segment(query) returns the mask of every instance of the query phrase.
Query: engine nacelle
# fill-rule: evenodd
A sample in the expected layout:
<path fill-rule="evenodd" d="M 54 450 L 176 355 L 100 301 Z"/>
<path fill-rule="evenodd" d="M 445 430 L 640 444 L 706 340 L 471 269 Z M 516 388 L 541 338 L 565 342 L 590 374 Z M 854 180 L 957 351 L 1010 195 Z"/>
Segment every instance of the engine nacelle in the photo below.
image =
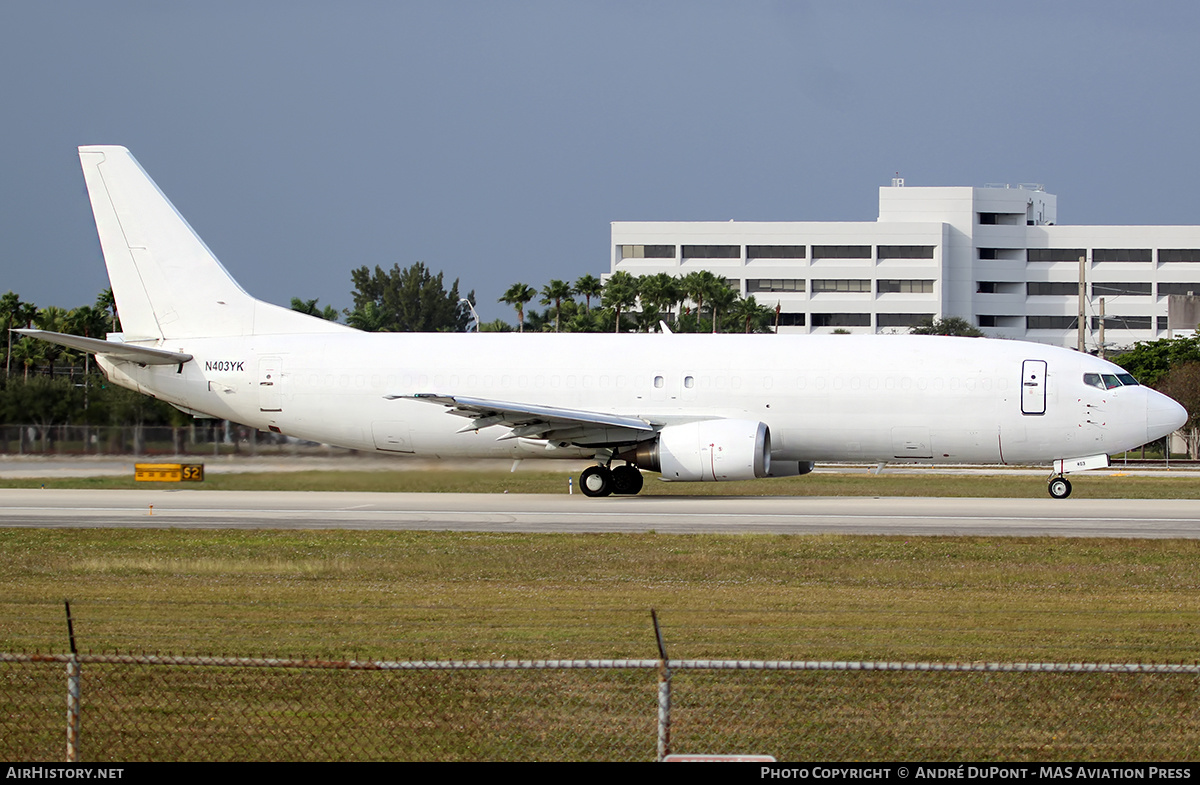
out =
<path fill-rule="evenodd" d="M 767 476 L 773 478 L 799 476 L 811 473 L 815 467 L 815 463 L 811 461 L 772 461 L 769 472 Z"/>
<path fill-rule="evenodd" d="M 641 468 L 659 472 L 664 480 L 685 482 L 746 480 L 768 476 L 771 470 L 769 429 L 763 422 L 744 420 L 708 420 L 664 427 L 653 442 L 644 443 L 629 451 L 616 455 L 620 459 L 629 461 Z"/>

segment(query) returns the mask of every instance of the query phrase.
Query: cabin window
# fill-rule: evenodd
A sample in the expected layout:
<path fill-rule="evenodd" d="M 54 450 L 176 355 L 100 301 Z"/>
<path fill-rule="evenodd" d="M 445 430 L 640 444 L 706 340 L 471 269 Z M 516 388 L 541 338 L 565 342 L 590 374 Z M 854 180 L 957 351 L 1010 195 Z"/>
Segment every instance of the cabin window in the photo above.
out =
<path fill-rule="evenodd" d="M 657 389 L 661 389 L 665 386 L 665 381 L 663 376 L 659 375 L 654 377 L 654 387 Z"/>
<path fill-rule="evenodd" d="M 684 381 L 684 387 L 687 389 L 693 389 L 695 386 L 695 381 L 693 376 L 685 376 Z"/>

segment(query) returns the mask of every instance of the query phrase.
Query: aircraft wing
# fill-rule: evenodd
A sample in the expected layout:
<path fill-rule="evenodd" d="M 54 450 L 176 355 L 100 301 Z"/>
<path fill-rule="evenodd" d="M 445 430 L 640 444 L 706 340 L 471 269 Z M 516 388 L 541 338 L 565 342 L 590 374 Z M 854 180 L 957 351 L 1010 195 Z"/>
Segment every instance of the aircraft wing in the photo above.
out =
<path fill-rule="evenodd" d="M 193 359 L 193 355 L 160 349 L 55 332 L 35 329 L 14 329 L 13 332 L 83 351 L 133 362 L 143 365 L 176 365 Z"/>
<path fill-rule="evenodd" d="M 510 428 L 510 432 L 498 439 L 530 438 L 590 445 L 625 443 L 639 440 L 638 432 L 654 433 L 659 427 L 646 419 L 607 413 L 501 401 L 463 396 L 424 393 L 409 395 L 386 395 L 387 400 L 410 399 L 445 406 L 450 414 L 472 419 L 471 424 L 461 429 L 460 433 L 498 425 Z"/>

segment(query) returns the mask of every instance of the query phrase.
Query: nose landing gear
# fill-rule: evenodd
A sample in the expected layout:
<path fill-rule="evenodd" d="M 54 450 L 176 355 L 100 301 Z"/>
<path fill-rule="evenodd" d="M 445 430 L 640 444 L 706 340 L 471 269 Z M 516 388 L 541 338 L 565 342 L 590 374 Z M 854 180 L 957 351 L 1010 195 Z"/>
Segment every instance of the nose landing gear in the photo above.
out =
<path fill-rule="evenodd" d="M 1051 497 L 1058 499 L 1063 499 L 1070 496 L 1072 489 L 1071 483 L 1062 475 L 1058 475 L 1051 478 L 1048 485 L 1048 491 Z"/>

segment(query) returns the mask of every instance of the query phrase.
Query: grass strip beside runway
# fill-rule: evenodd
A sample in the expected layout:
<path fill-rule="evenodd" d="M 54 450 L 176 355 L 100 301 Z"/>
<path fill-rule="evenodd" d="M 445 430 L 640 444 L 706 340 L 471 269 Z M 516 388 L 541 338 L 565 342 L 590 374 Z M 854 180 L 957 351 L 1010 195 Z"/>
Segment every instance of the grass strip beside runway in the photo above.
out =
<path fill-rule="evenodd" d="M 658 608 L 671 657 L 784 659 L 1138 661 L 1195 660 L 1200 627 L 1200 540 L 1167 540 L 754 535 L 530 534 L 340 531 L 71 530 L 0 529 L 0 650 L 66 650 L 62 598 L 71 598 L 79 646 L 92 651 L 161 651 L 231 655 L 283 654 L 400 659 L 655 657 L 648 609 Z"/>

